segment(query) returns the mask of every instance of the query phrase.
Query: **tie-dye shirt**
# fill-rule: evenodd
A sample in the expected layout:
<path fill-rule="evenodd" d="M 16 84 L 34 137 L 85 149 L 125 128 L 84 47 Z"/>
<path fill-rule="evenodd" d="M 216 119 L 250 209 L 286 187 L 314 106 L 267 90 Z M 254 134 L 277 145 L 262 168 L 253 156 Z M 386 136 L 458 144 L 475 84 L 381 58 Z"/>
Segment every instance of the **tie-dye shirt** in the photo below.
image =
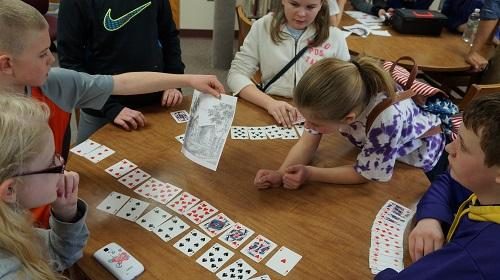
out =
<path fill-rule="evenodd" d="M 365 126 L 369 112 L 379 103 L 386 98 L 385 93 L 380 93 L 372 99 L 366 108 L 351 125 L 341 131 L 342 135 L 349 139 L 353 144 L 361 149 L 354 167 L 357 173 L 370 180 L 377 181 L 389 181 L 392 176 L 396 160 L 421 168 L 426 172 L 431 170 L 437 162 L 445 146 L 445 138 L 442 133 L 419 139 L 417 139 L 431 128 L 440 125 L 440 120 L 437 116 L 422 110 L 410 99 L 404 100 L 391 106 L 382 112 L 374 121 L 367 136 L 365 130 Z"/>

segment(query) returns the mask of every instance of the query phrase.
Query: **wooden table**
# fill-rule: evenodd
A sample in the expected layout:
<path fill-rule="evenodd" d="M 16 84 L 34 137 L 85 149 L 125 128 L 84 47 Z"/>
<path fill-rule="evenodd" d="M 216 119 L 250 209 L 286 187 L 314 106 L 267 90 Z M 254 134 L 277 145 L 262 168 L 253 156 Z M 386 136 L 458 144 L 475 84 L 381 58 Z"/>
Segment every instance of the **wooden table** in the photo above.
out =
<path fill-rule="evenodd" d="M 386 25 L 380 30 L 388 30 L 392 37 L 377 36 L 372 34 L 365 38 L 353 34 L 347 37 L 347 42 L 350 52 L 355 55 L 362 54 L 385 60 L 394 61 L 403 56 L 410 56 L 415 59 L 420 69 L 424 71 L 443 72 L 455 72 L 468 71 L 471 67 L 465 60 L 465 56 L 470 51 L 470 46 L 462 40 L 461 36 L 449 32 L 444 28 L 440 36 L 430 36 L 403 34 L 399 33 Z M 358 23 L 360 23 L 345 13 L 342 18 L 340 26 L 347 26 Z M 480 53 L 485 57 L 490 57 L 493 53 L 493 47 L 488 44 Z M 403 65 L 408 62 L 404 60 Z"/>
<path fill-rule="evenodd" d="M 283 245 L 302 255 L 302 259 L 287 277 L 283 277 L 267 267 L 265 263 L 274 252 L 258 264 L 247 258 L 237 250 L 233 250 L 236 254 L 226 264 L 232 263 L 238 258 L 243 258 L 259 271 L 257 275 L 268 274 L 274 279 L 369 279 L 371 275 L 368 265 L 368 257 L 372 221 L 379 209 L 389 198 L 408 206 L 413 205 L 427 188 L 428 182 L 422 171 L 405 165 L 399 165 L 390 183 L 370 183 L 362 185 L 346 186 L 312 183 L 296 191 L 280 189 L 258 190 L 253 186 L 254 175 L 259 168 L 278 168 L 295 140 L 272 140 L 260 141 L 227 139 L 218 169 L 215 173 L 186 159 L 181 152 L 181 146 L 173 137 L 183 133 L 186 125 L 176 124 L 166 109 L 148 109 L 146 114 L 148 126 L 139 132 L 127 132 L 108 124 L 91 138 L 116 150 L 115 154 L 97 164 L 75 155 L 70 156 L 68 169 L 80 172 L 80 196 L 89 203 L 89 211 L 87 221 L 91 234 L 82 259 L 78 263 L 79 268 L 91 279 L 114 279 L 111 275 L 93 259 L 92 254 L 99 248 L 112 241 L 121 245 L 145 265 L 145 272 L 140 279 L 216 279 L 216 276 L 195 262 L 217 239 L 213 240 L 192 257 L 187 257 L 172 246 L 183 234 L 165 244 L 154 234 L 136 224 L 98 210 L 96 206 L 112 191 L 117 191 L 146 201 L 106 173 L 104 169 L 125 157 L 156 178 L 176 185 L 213 205 L 232 219 L 249 227 L 259 234 L 266 236 L 279 245 Z M 352 163 L 357 150 L 339 135 L 326 136 L 319 148 L 319 154 L 314 160 L 314 165 L 329 166 Z M 273 124 L 271 117 L 259 108 L 239 99 L 233 125 L 260 126 Z M 189 108 L 191 99 L 187 97 L 180 108 Z M 152 203 L 147 210 L 160 205 L 152 200 L 147 201 Z M 189 220 L 183 219 L 195 228 Z M 173 214 L 172 210 L 162 207 Z"/>

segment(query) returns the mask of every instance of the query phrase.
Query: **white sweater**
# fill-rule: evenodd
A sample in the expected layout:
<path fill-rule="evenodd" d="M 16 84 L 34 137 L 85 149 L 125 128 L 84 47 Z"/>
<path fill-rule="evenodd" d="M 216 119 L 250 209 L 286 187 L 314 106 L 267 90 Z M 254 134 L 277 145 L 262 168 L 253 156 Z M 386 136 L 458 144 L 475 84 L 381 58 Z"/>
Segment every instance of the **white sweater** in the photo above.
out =
<path fill-rule="evenodd" d="M 235 96 L 245 87 L 252 84 L 251 78 L 256 71 L 260 69 L 262 75 L 262 79 L 264 86 L 277 73 L 306 45 L 308 41 L 313 39 L 315 34 L 315 28 L 311 24 L 300 37 L 297 43 L 283 25 L 281 32 L 285 39 L 277 45 L 272 40 L 270 34 L 270 28 L 273 15 L 268 14 L 253 23 L 251 28 L 240 50 L 232 61 L 227 80 L 230 89 Z M 324 58 L 333 57 L 348 61 L 350 57 L 346 42 L 340 30 L 334 27 L 330 27 L 330 35 L 328 39 L 318 47 L 311 48 L 286 72 L 274 83 L 265 91 L 270 94 L 292 98 L 294 88 L 307 69 L 316 62 Z"/>

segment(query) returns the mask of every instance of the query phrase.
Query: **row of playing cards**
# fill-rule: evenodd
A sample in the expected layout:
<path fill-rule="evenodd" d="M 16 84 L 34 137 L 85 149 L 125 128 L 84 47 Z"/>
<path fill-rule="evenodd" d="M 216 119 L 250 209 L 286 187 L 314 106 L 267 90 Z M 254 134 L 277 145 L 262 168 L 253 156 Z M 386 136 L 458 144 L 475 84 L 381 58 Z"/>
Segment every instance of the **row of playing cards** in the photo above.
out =
<path fill-rule="evenodd" d="M 369 266 L 373 274 L 377 274 L 381 271 L 387 268 L 391 268 L 399 272 L 404 269 L 403 256 L 404 258 L 404 248 L 403 243 L 405 230 L 414 213 L 413 211 L 389 199 L 379 211 L 372 226 L 371 235 L 371 245 L 369 255 Z"/>
<path fill-rule="evenodd" d="M 109 156 L 115 153 L 115 151 L 106 146 L 89 139 L 72 148 L 70 151 L 89 160 L 94 163 L 98 163 Z"/>
<path fill-rule="evenodd" d="M 181 210 L 177 207 L 170 208 L 178 213 L 182 214 L 194 223 L 199 225 L 204 232 L 194 229 L 176 242 L 174 247 L 188 256 L 192 256 L 205 246 L 212 238 L 223 233 L 218 239 L 231 248 L 236 249 L 249 239 L 255 232 L 240 223 L 235 223 L 223 213 L 215 214 L 218 210 L 206 202 L 201 202 L 188 210 Z M 98 205 L 97 209 L 113 214 L 125 219 L 135 222 L 149 231 L 153 232 L 164 241 L 168 242 L 191 227 L 179 217 L 172 215 L 157 206 L 142 216 L 141 215 L 150 204 L 113 191 Z M 218 270 L 235 254 L 221 244 L 216 244 L 197 259 L 197 263 L 214 273 Z M 256 262 L 261 261 L 277 248 L 276 244 L 262 235 L 258 235 L 241 249 L 241 253 Z M 302 257 L 284 246 L 265 264 L 282 275 L 287 275 L 292 268 L 297 264 Z M 255 274 L 256 270 L 240 259 L 219 272 L 217 276 L 221 279 L 247 279 Z M 195 197 L 185 192 L 172 200 L 173 204 L 183 201 L 200 201 Z M 262 276 L 256 279 L 271 279 L 267 276 Z"/>
<path fill-rule="evenodd" d="M 279 139 L 298 139 L 303 134 L 304 130 L 304 124 L 296 124 L 294 128 L 280 127 L 276 125 L 254 127 L 238 126 L 232 126 L 230 132 L 231 130 L 231 138 L 238 140 L 244 140 L 248 139 L 253 140 Z"/>

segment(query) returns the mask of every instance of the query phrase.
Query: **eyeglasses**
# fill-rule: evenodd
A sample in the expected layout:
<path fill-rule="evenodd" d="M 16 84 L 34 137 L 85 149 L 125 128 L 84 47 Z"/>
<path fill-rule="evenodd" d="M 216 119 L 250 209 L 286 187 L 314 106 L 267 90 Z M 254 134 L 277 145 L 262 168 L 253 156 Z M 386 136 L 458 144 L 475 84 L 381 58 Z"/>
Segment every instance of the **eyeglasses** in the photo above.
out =
<path fill-rule="evenodd" d="M 53 163 L 53 167 L 50 167 L 42 170 L 29 172 L 21 173 L 14 176 L 15 177 L 27 176 L 31 175 L 44 174 L 63 174 L 65 169 L 65 164 L 64 159 L 61 155 L 56 153 L 55 155 L 54 153 Z"/>

